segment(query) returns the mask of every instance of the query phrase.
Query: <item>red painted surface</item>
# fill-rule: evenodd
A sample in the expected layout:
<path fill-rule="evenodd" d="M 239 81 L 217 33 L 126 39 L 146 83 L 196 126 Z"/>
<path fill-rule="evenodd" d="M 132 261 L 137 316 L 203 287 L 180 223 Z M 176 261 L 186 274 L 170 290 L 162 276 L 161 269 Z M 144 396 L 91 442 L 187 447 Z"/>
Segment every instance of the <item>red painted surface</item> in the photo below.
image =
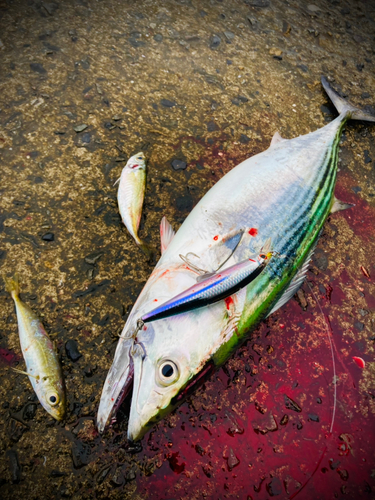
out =
<path fill-rule="evenodd" d="M 359 367 L 363 369 L 364 367 L 365 369 L 365 362 L 362 358 L 354 356 L 353 359 L 353 360 L 357 365 Z"/>
<path fill-rule="evenodd" d="M 249 234 L 254 237 L 257 236 L 258 232 L 259 231 L 255 228 L 251 228 L 249 231 Z"/>

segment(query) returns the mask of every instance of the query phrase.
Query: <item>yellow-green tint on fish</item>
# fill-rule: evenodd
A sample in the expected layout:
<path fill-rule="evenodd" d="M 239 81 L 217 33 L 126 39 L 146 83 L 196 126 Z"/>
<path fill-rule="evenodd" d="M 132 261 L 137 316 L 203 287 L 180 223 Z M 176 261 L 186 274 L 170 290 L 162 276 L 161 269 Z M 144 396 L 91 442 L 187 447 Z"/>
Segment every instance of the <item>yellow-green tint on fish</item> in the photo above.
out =
<path fill-rule="evenodd" d="M 130 158 L 122 171 L 117 195 L 120 214 L 123 222 L 139 247 L 140 247 L 149 258 L 152 252 L 146 243 L 138 237 L 138 233 L 141 217 L 145 191 L 146 181 L 146 163 L 144 155 L 141 151 Z"/>
<path fill-rule="evenodd" d="M 60 365 L 58 357 L 53 345 L 37 315 L 19 298 L 19 288 L 18 277 L 16 277 L 6 280 L 6 288 L 14 300 L 16 309 L 20 342 L 23 355 L 26 365 L 26 369 L 17 371 L 27 374 L 35 392 L 40 402 L 47 412 L 57 420 L 62 420 L 65 414 L 66 404 L 65 389 Z"/>

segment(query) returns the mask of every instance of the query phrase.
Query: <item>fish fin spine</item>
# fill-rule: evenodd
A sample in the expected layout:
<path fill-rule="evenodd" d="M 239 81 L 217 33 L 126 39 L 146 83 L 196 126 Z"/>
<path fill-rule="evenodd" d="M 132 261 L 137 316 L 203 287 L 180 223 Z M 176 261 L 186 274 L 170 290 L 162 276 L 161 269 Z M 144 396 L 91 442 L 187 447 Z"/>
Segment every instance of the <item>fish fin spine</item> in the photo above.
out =
<path fill-rule="evenodd" d="M 351 208 L 356 205 L 354 204 L 347 203 L 339 200 L 335 197 L 334 196 L 332 206 L 330 212 L 331 213 L 333 213 Z"/>
<path fill-rule="evenodd" d="M 160 225 L 161 250 L 161 254 L 163 254 L 173 239 L 175 235 L 175 231 L 173 229 L 171 225 L 165 216 L 163 216 Z"/>
<path fill-rule="evenodd" d="M 348 116 L 349 119 L 358 120 L 362 120 L 371 122 L 375 122 L 375 115 L 374 115 L 351 104 L 345 99 L 340 96 L 330 85 L 327 79 L 322 75 L 321 80 L 322 85 L 334 105 L 339 113 Z"/>
<path fill-rule="evenodd" d="M 7 278 L 5 281 L 6 286 L 6 290 L 11 294 L 12 298 L 14 298 L 18 297 L 20 292 L 19 283 L 19 278 L 17 273 L 15 274 L 14 274 L 13 278 Z"/>

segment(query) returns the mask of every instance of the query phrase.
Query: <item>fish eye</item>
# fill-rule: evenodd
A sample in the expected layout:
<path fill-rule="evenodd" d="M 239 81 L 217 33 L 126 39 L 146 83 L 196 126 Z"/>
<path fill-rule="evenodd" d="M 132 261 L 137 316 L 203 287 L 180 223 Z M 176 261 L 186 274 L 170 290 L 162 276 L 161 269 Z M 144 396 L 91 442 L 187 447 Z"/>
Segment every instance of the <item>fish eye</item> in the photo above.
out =
<path fill-rule="evenodd" d="M 47 397 L 48 403 L 52 406 L 56 406 L 60 401 L 60 399 L 57 393 L 56 392 L 52 392 L 47 395 Z"/>
<path fill-rule="evenodd" d="M 172 384 L 178 380 L 179 376 L 179 370 L 177 365 L 173 361 L 169 360 L 164 360 L 159 364 L 157 374 L 157 380 L 161 386 L 168 386 Z"/>

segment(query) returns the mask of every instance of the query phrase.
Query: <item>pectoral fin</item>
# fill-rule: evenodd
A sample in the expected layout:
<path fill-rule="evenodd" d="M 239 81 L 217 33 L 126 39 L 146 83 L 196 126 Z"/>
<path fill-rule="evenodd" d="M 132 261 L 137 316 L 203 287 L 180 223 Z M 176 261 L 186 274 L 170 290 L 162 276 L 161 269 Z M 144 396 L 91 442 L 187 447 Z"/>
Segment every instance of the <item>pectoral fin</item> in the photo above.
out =
<path fill-rule="evenodd" d="M 356 205 L 354 204 L 346 203 L 339 200 L 335 197 L 331 208 L 331 212 L 329 213 L 334 213 L 340 211 L 345 210 L 354 206 Z"/>
<path fill-rule="evenodd" d="M 161 221 L 160 227 L 161 247 L 161 252 L 162 256 L 163 254 L 171 242 L 174 237 L 175 233 L 171 225 L 168 221 L 165 216 L 164 216 Z"/>
<path fill-rule="evenodd" d="M 12 367 L 12 370 L 18 373 L 26 375 L 30 377 L 32 377 L 36 379 L 37 380 L 41 379 L 40 378 L 39 375 L 36 376 L 27 372 Z"/>

